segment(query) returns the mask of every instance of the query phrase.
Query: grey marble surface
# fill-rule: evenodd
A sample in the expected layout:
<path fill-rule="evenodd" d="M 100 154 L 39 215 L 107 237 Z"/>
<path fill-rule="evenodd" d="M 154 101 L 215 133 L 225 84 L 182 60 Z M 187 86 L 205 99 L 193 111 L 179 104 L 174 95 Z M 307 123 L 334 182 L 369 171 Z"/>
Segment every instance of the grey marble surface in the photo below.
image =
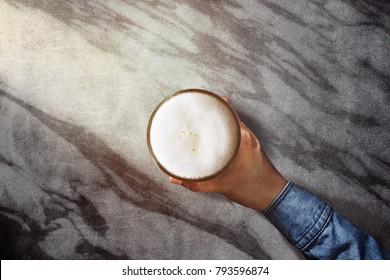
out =
<path fill-rule="evenodd" d="M 242 118 L 260 139 L 271 160 L 285 177 L 303 185 L 325 199 L 341 213 L 390 248 L 390 7 L 389 1 L 326 1 L 316 0 L 294 1 L 271 0 L 249 1 L 84 1 L 78 0 L 58 1 L 0 0 L 0 234 L 3 258 L 48 259 L 291 259 L 303 258 L 261 214 L 231 202 L 219 195 L 194 193 L 170 184 L 149 155 L 145 141 L 147 120 L 157 103 L 175 91 L 188 87 L 204 88 L 228 97 Z"/>

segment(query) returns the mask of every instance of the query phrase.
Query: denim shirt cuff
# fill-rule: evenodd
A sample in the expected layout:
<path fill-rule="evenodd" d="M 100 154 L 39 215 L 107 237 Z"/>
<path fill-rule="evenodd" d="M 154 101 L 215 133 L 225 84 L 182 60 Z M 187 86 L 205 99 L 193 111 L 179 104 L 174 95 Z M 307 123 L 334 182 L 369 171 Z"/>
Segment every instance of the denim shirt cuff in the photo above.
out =
<path fill-rule="evenodd" d="M 290 181 L 286 185 L 282 191 L 269 207 L 265 210 L 264 215 L 284 234 L 287 239 L 299 249 L 304 249 L 308 246 L 323 232 L 330 220 L 334 210 L 324 201 L 306 189 Z"/>

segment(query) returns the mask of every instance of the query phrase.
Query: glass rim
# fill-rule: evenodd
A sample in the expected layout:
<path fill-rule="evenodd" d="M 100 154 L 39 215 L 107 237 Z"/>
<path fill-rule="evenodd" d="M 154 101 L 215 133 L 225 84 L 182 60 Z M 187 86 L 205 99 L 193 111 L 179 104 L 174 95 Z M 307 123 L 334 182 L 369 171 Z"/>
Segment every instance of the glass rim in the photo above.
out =
<path fill-rule="evenodd" d="M 238 153 L 240 147 L 241 141 L 241 132 L 240 121 L 238 116 L 236 112 L 230 104 L 220 96 L 212 92 L 202 89 L 192 88 L 180 90 L 165 98 L 158 104 L 152 113 L 149 119 L 147 129 L 147 143 L 149 151 L 159 168 L 165 173 L 171 177 L 177 179 L 181 181 L 187 181 L 200 182 L 209 180 L 216 177 L 224 172 L 231 164 L 236 157 Z M 206 94 L 215 98 L 222 102 L 230 111 L 234 117 L 234 121 L 237 127 L 237 137 L 236 146 L 232 155 L 223 168 L 212 174 L 204 177 L 196 178 L 189 178 L 181 177 L 168 171 L 159 161 L 153 151 L 150 141 L 150 131 L 153 120 L 155 115 L 160 108 L 160 107 L 173 98 L 181 94 L 188 93 L 193 92 L 197 93 Z"/>

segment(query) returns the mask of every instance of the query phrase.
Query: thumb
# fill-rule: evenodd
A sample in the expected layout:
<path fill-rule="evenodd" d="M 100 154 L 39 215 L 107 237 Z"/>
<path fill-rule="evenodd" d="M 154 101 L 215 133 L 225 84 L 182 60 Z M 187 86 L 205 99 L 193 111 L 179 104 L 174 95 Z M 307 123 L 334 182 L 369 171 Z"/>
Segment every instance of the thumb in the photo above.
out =
<path fill-rule="evenodd" d="M 225 100 L 225 101 L 231 105 L 231 104 L 230 100 L 226 97 L 224 96 L 220 96 L 221 98 Z"/>

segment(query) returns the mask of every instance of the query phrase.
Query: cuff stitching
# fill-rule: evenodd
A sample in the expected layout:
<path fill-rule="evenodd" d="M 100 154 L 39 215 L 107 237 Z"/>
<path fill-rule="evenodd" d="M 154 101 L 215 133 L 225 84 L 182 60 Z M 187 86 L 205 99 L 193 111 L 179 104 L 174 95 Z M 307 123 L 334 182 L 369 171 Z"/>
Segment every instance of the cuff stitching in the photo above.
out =
<path fill-rule="evenodd" d="M 318 218 L 316 218 L 316 221 L 311 225 L 309 229 L 306 230 L 298 240 L 293 243 L 293 245 L 296 245 L 300 243 L 312 230 L 314 228 L 320 223 L 321 218 L 327 207 L 327 205 L 325 204 L 322 209 L 317 209 L 315 214 L 312 216 L 316 217 L 318 214 Z M 301 247 L 300 245 L 299 247 Z"/>
<path fill-rule="evenodd" d="M 264 216 L 266 216 L 279 204 L 288 193 L 290 190 L 292 186 L 292 182 L 290 180 L 286 185 L 282 191 L 268 207 L 263 213 Z"/>
<path fill-rule="evenodd" d="M 305 249 L 321 235 L 326 228 L 329 223 L 331 218 L 332 218 L 334 211 L 332 208 L 331 211 L 327 219 L 322 227 L 318 233 L 303 247 L 302 248 L 301 250 L 303 250 Z"/>
<path fill-rule="evenodd" d="M 323 232 L 329 223 L 330 220 L 333 215 L 334 210 L 328 205 L 326 205 L 323 210 L 319 218 L 312 228 L 306 232 L 304 236 L 297 242 L 296 241 L 296 246 L 300 248 L 300 250 L 304 250 L 306 248 L 316 240 Z M 313 228 L 319 224 L 317 223 L 323 223 L 318 231 L 315 235 L 311 237 L 309 236 L 310 239 L 306 242 L 300 246 L 298 244 L 305 236 L 307 239 L 307 235 L 309 235 Z M 328 214 L 326 219 L 325 221 L 321 221 L 321 217 L 323 217 L 324 213 L 325 211 L 325 215 Z M 330 212 L 326 211 L 329 210 L 330 210 Z"/>

